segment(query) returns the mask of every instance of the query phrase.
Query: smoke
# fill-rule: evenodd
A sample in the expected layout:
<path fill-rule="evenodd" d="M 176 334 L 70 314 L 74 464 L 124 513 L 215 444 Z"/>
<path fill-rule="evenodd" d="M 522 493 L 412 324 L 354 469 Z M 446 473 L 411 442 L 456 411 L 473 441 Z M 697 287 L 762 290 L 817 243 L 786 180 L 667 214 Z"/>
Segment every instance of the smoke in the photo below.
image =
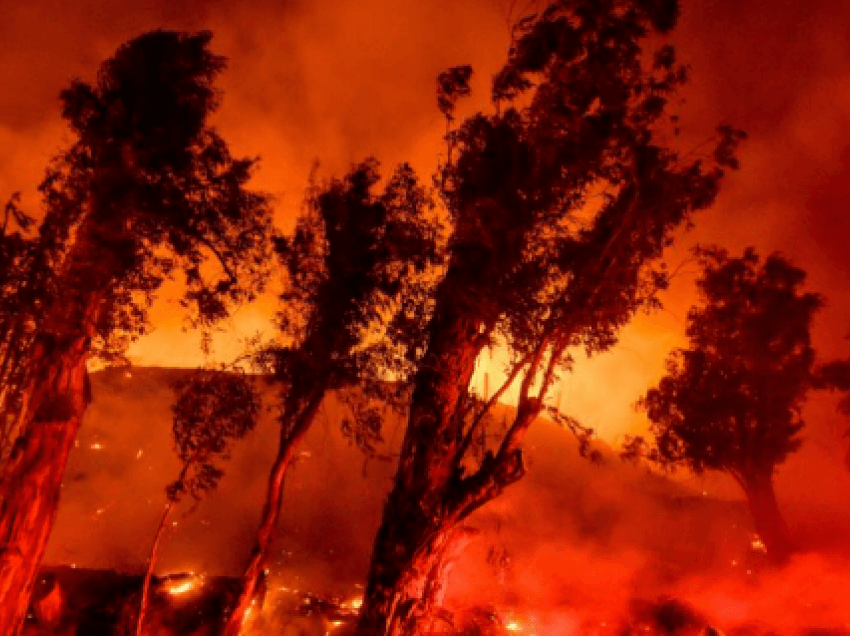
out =
<path fill-rule="evenodd" d="M 221 83 L 225 99 L 215 122 L 237 152 L 263 159 L 254 185 L 275 195 L 278 225 L 287 230 L 298 213 L 307 179 L 317 159 L 321 175 L 340 174 L 352 162 L 374 153 L 388 168 L 400 160 L 411 161 L 426 180 L 438 158 L 444 123 L 434 104 L 435 76 L 447 66 L 469 63 L 475 67 L 473 98 L 461 106 L 468 110 L 485 103 L 489 78 L 503 59 L 509 38 L 503 0 L 392 2 L 387 0 L 259 1 L 122 2 L 37 0 L 6 10 L 0 29 L 0 81 L 5 88 L 0 95 L 0 198 L 21 189 L 27 209 L 37 207 L 35 187 L 50 156 L 67 141 L 59 116 L 57 95 L 71 77 L 92 78 L 99 64 L 121 43 L 149 28 L 212 29 L 214 48 L 231 59 Z M 850 146 L 847 105 L 850 58 L 844 26 L 850 19 L 850 5 L 839 0 L 778 4 L 769 0 L 737 2 L 683 2 L 680 26 L 674 36 L 683 61 L 691 65 L 692 82 L 682 97 L 682 137 L 695 153 L 719 121 L 729 122 L 748 131 L 749 139 L 742 151 L 742 171 L 729 176 L 716 206 L 699 217 L 696 228 L 666 255 L 673 267 L 681 263 L 694 242 L 719 242 L 736 251 L 751 243 L 764 253 L 779 249 L 810 272 L 810 286 L 826 295 L 829 303 L 816 322 L 815 343 L 824 356 L 847 356 L 850 256 L 845 248 L 848 228 L 844 204 L 850 196 L 846 148 Z M 631 411 L 631 404 L 663 371 L 663 355 L 682 341 L 686 310 L 693 301 L 693 268 L 683 267 L 665 298 L 665 311 L 638 319 L 623 332 L 621 347 L 582 366 L 579 374 L 565 380 L 561 392 L 580 412 L 611 443 L 625 432 L 642 432 L 646 422 Z M 151 315 L 158 330 L 131 348 L 135 362 L 148 365 L 189 366 L 202 363 L 197 337 L 183 333 L 179 307 L 167 289 Z M 215 339 L 217 355 L 228 360 L 240 352 L 240 339 L 269 329 L 275 301 L 268 296 L 238 314 Z"/>
<path fill-rule="evenodd" d="M 803 551 L 781 569 L 772 568 L 754 542 L 751 518 L 740 491 L 723 480 L 682 475 L 665 476 L 623 463 L 602 443 L 604 462 L 598 466 L 581 459 L 571 435 L 550 422 L 540 421 L 531 430 L 527 445 L 528 475 L 468 520 L 480 533 L 451 569 L 446 603 L 461 616 L 476 609 L 491 612 L 526 636 L 555 636 L 648 626 L 664 634 L 660 625 L 687 619 L 732 633 L 744 627 L 783 634 L 805 629 L 842 627 L 850 614 L 841 582 L 850 577 L 850 520 L 845 503 L 850 499 L 850 475 L 835 455 L 810 442 L 776 476 L 780 504 Z M 59 513 L 45 562 L 139 572 L 164 502 L 164 488 L 180 468 L 171 450 L 169 406 L 174 396 L 168 385 L 185 370 L 136 368 L 98 372 L 93 377 L 94 398 L 68 466 Z M 272 604 L 297 599 L 279 588 L 352 598 L 362 593 L 372 543 L 394 470 L 393 460 L 365 457 L 339 433 L 343 406 L 332 396 L 325 403 L 286 482 L 282 521 L 272 550 L 271 577 Z M 173 519 L 178 523 L 163 540 L 157 573 L 192 571 L 208 575 L 238 575 L 250 548 L 277 439 L 277 427 L 270 412 L 251 435 L 237 446 L 218 490 L 194 508 L 188 502 Z M 401 441 L 402 421 L 389 418 L 382 453 L 396 452 Z M 261 383 L 270 402 L 274 389 Z"/>
<path fill-rule="evenodd" d="M 469 63 L 476 67 L 472 108 L 485 97 L 488 78 L 503 57 L 509 36 L 499 0 L 392 2 L 386 0 L 137 2 L 35 0 L 4 8 L 0 56 L 0 198 L 21 189 L 25 208 L 36 208 L 36 185 L 49 158 L 66 142 L 56 97 L 71 77 L 89 78 L 121 42 L 151 28 L 213 29 L 213 47 L 231 59 L 221 84 L 225 95 L 216 123 L 237 152 L 263 158 L 254 184 L 275 195 L 278 224 L 290 228 L 315 159 L 322 175 L 343 172 L 349 163 L 374 153 L 386 166 L 407 159 L 426 177 L 437 160 L 443 123 L 434 104 L 435 76 L 446 66 Z M 471 522 L 485 530 L 453 570 L 449 600 L 456 605 L 497 604 L 504 613 L 534 610 L 538 636 L 567 633 L 634 614 L 634 599 L 680 598 L 725 629 L 756 623 L 783 633 L 797 627 L 840 627 L 850 612 L 840 599 L 847 570 L 849 475 L 843 466 L 845 421 L 834 412 L 835 400 L 818 396 L 807 406 L 807 444 L 776 475 L 780 503 L 806 552 L 780 570 L 766 571 L 751 550 L 750 519 L 736 487 L 723 479 L 678 476 L 673 482 L 621 465 L 612 457 L 602 468 L 584 464 L 563 432 L 539 428 L 530 442 L 531 474 Z M 716 204 L 666 257 L 676 267 L 696 242 L 720 242 L 735 251 L 751 243 L 764 253 L 779 249 L 810 273 L 809 286 L 829 300 L 816 323 L 815 343 L 824 358 L 847 355 L 850 260 L 845 202 L 850 199 L 848 110 L 850 55 L 846 34 L 850 5 L 840 0 L 800 3 L 747 0 L 739 2 L 684 2 L 676 43 L 694 78 L 682 107 L 683 137 L 695 150 L 717 122 L 727 121 L 748 131 L 740 172 L 730 175 Z M 136 370 L 130 379 L 116 371 L 96 376 L 94 402 L 70 463 L 47 560 L 95 567 L 140 568 L 170 480 L 179 467 L 170 453 L 167 372 Z M 392 469 L 388 462 L 365 460 L 337 434 L 338 407 L 331 400 L 287 483 L 284 518 L 276 549 L 275 575 L 289 584 L 347 595 L 363 577 Z M 639 318 L 624 331 L 617 350 L 579 364 L 556 391 L 564 409 L 598 430 L 607 443 L 646 427 L 630 406 L 663 372 L 663 356 L 683 340 L 685 311 L 693 301 L 693 268 L 685 265 L 664 298 L 665 311 Z M 218 492 L 178 523 L 164 545 L 160 571 L 189 570 L 236 574 L 249 548 L 277 435 L 271 417 L 236 451 Z M 178 308 L 166 289 L 152 316 L 158 330 L 130 351 L 139 363 L 190 366 L 201 361 L 196 336 L 183 334 Z M 239 351 L 239 338 L 268 328 L 275 302 L 268 298 L 238 313 L 216 341 L 218 354 L 227 360 Z"/>
<path fill-rule="evenodd" d="M 610 455 L 602 466 L 591 468 L 577 459 L 563 432 L 544 422 L 534 434 L 530 475 L 470 523 L 485 530 L 480 541 L 465 553 L 453 569 L 449 597 L 451 606 L 459 612 L 478 605 L 492 607 L 501 618 L 526 634 L 652 633 L 670 633 L 710 626 L 728 633 L 800 633 L 816 629 L 848 629 L 850 610 L 844 585 L 850 575 L 849 530 L 845 503 L 850 492 L 847 480 L 819 457 L 821 473 L 814 482 L 809 471 L 809 494 L 833 490 L 829 504 L 805 505 L 786 494 L 795 469 L 782 473 L 778 486 L 784 509 L 802 550 L 783 567 L 772 566 L 756 541 L 749 512 L 739 493 L 729 489 L 732 498 L 717 497 L 718 484 L 689 478 L 676 482 L 621 465 Z"/>

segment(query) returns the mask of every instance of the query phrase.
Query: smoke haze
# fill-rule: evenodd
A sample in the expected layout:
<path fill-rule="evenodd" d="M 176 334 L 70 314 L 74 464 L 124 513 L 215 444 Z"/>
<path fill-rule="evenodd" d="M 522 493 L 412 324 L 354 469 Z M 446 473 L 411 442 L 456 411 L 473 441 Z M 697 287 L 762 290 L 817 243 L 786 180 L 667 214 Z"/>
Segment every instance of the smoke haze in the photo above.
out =
<path fill-rule="evenodd" d="M 844 503 L 850 498 L 850 474 L 833 461 L 805 450 L 786 464 L 777 485 L 780 503 L 803 552 L 780 571 L 768 568 L 763 554 L 753 549 L 752 523 L 741 493 L 712 481 L 681 476 L 677 481 L 621 462 L 602 444 L 605 461 L 598 467 L 579 457 L 574 438 L 550 422 L 540 421 L 527 440 L 529 475 L 471 518 L 468 524 L 479 533 L 451 571 L 447 602 L 451 608 L 490 607 L 505 621 L 516 621 L 529 634 L 552 635 L 616 624 L 639 613 L 637 608 L 666 597 L 679 599 L 720 629 L 757 624 L 784 632 L 792 626 L 837 628 L 845 624 L 847 612 L 843 581 L 850 575 L 850 524 Z M 44 562 L 139 572 L 165 499 L 163 490 L 180 469 L 170 446 L 170 383 L 185 370 L 137 368 L 95 373 L 93 400 L 68 467 L 60 510 Z M 347 598 L 357 595 L 366 575 L 371 545 L 394 468 L 392 459 L 366 458 L 342 436 L 338 425 L 345 411 L 333 395 L 325 402 L 286 483 L 282 521 L 272 549 L 271 580 L 278 586 Z M 269 415 L 235 450 L 219 489 L 195 508 L 185 503 L 162 547 L 158 571 L 238 575 L 249 552 L 276 443 L 277 426 Z M 797 498 L 789 487 L 798 469 L 819 461 L 821 477 L 807 482 L 808 498 Z M 401 420 L 393 415 L 386 420 L 381 455 L 393 455 L 401 442 Z M 273 388 L 261 383 L 268 402 L 273 401 Z"/>

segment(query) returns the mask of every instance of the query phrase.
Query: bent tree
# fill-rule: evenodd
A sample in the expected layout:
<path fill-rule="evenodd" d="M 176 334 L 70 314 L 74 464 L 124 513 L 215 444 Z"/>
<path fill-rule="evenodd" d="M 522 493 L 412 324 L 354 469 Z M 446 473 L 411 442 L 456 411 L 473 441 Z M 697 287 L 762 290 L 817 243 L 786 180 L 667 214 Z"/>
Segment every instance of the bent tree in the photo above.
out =
<path fill-rule="evenodd" d="M 135 635 L 142 636 L 152 577 L 156 563 L 159 545 L 171 514 L 176 506 L 188 495 L 197 502 L 215 489 L 224 473 L 221 464 L 229 458 L 233 445 L 255 428 L 261 408 L 261 399 L 250 380 L 238 370 L 231 371 L 202 369 L 172 385 L 178 396 L 172 407 L 172 430 L 175 450 L 181 462 L 180 475 L 166 487 L 166 503 L 154 534 L 142 583 Z"/>
<path fill-rule="evenodd" d="M 800 412 L 810 389 L 826 384 L 823 371 L 815 368 L 815 354 L 810 337 L 811 321 L 824 302 L 819 294 L 800 291 L 807 274 L 776 253 L 762 260 L 751 247 L 737 258 L 716 247 L 698 251 L 704 270 L 697 283 L 702 304 L 689 309 L 686 347 L 675 350 L 668 358 L 666 375 L 637 404 L 649 417 L 653 441 L 647 456 L 666 467 L 683 465 L 698 473 L 709 469 L 730 474 L 745 492 L 757 532 L 773 561 L 782 562 L 792 549 L 788 528 L 778 508 L 773 479 L 776 468 L 801 446 L 800 432 L 805 425 Z"/>
<path fill-rule="evenodd" d="M 225 627 L 227 636 L 238 636 L 252 604 L 279 518 L 286 472 L 327 391 L 357 387 L 363 394 L 353 399 L 351 438 L 366 449 L 380 438 L 380 419 L 375 412 L 377 400 L 384 400 L 403 382 L 415 357 L 424 314 L 427 310 L 427 291 L 433 268 L 438 264 L 439 229 L 430 199 L 410 167 L 402 164 L 387 181 L 382 193 L 374 192 L 380 179 L 376 162 L 370 160 L 354 166 L 346 176 L 314 189 L 291 237 L 278 239 L 276 249 L 282 264 L 284 287 L 278 319 L 281 337 L 288 345 L 269 352 L 276 380 L 281 383 L 280 434 L 277 456 L 270 473 L 261 519 L 236 600 Z"/>
<path fill-rule="evenodd" d="M 11 345 L 26 370 L 15 399 L 3 399 L 4 421 L 14 420 L 17 439 L 3 467 L 0 496 L 0 634 L 16 634 L 22 624 L 34 578 L 56 513 L 64 468 L 90 395 L 85 362 L 93 355 L 109 358 L 119 354 L 128 341 L 147 328 L 147 308 L 163 281 L 181 273 L 185 291 L 182 301 L 192 321 L 203 326 L 226 315 L 230 304 L 250 299 L 263 283 L 270 246 L 271 213 L 265 196 L 246 189 L 255 160 L 233 158 L 224 141 L 206 121 L 220 101 L 213 84 L 226 62 L 209 51 L 210 33 L 187 34 L 155 30 L 126 43 L 101 68 L 93 84 L 75 80 L 61 95 L 63 113 L 75 141 L 53 160 L 40 187 L 44 211 L 30 277 L 16 292 L 30 311 L 22 313 L 22 322 L 2 326 L 17 335 Z"/>
<path fill-rule="evenodd" d="M 445 159 L 436 179 L 452 225 L 445 273 L 436 288 L 426 334 L 426 350 L 414 376 L 409 418 L 396 475 L 375 540 L 359 628 L 362 635 L 409 634 L 425 631 L 444 592 L 447 561 L 469 534 L 463 521 L 524 475 L 523 438 L 545 406 L 548 389 L 571 364 L 570 350 L 580 345 L 591 355 L 615 344 L 617 331 L 639 307 L 655 304 L 655 292 L 665 284 L 664 269 L 650 266 L 695 211 L 712 204 L 725 168 L 735 167 L 734 149 L 742 134 L 721 126 L 714 152 L 703 158 L 675 150 L 675 121 L 666 107 L 687 75 L 662 37 L 676 25 L 678 3 L 631 0 L 562 0 L 517 23 L 507 62 L 492 81 L 491 112 L 474 114 L 453 128 L 455 100 L 469 93 L 470 67 L 452 68 L 438 78 L 438 105 L 449 121 Z M 485 402 L 472 396 L 469 382 L 482 349 L 495 344 L 508 347 L 513 356 L 505 383 Z M 518 409 L 504 432 L 488 435 L 484 452 L 475 452 L 488 413 L 513 381 L 519 385 Z M 554 414 L 583 438 L 588 432 L 571 419 Z M 659 45 L 653 54 L 642 51 L 650 36 Z"/>

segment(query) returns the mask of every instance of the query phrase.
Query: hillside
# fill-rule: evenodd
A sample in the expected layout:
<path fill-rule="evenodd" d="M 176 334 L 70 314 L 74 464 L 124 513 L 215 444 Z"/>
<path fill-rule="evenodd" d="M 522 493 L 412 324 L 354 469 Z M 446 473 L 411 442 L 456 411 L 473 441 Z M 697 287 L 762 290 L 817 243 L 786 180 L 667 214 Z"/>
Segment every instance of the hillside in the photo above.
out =
<path fill-rule="evenodd" d="M 704 612 L 718 611 L 706 586 L 747 584 L 751 595 L 756 577 L 765 585 L 772 574 L 758 575 L 761 554 L 751 548 L 750 520 L 743 502 L 719 500 L 638 468 L 623 464 L 601 445 L 605 461 L 600 467 L 578 457 L 575 439 L 549 421 L 540 421 L 528 439 L 529 476 L 469 522 L 483 532 L 453 569 L 448 602 L 457 605 L 490 605 L 534 613 L 538 622 L 581 619 L 588 613 L 613 612 L 639 599 L 686 592 Z M 104 370 L 93 375 L 93 399 L 68 466 L 59 514 L 45 563 L 139 573 L 164 499 L 164 488 L 179 468 L 170 447 L 170 382 L 187 372 L 173 369 Z M 286 485 L 283 518 L 274 549 L 275 561 L 271 576 L 277 585 L 347 598 L 356 593 L 366 574 L 369 552 L 393 469 L 391 459 L 367 459 L 344 439 L 338 427 L 343 408 L 333 396 L 325 402 Z M 193 571 L 210 577 L 237 574 L 250 546 L 276 441 L 276 426 L 270 413 L 234 452 L 218 491 L 179 520 L 162 547 L 158 574 Z M 386 421 L 384 453 L 391 454 L 403 435 L 399 421 Z M 795 566 L 808 572 L 819 563 L 809 559 Z M 274 389 L 263 383 L 263 390 L 271 402 Z"/>

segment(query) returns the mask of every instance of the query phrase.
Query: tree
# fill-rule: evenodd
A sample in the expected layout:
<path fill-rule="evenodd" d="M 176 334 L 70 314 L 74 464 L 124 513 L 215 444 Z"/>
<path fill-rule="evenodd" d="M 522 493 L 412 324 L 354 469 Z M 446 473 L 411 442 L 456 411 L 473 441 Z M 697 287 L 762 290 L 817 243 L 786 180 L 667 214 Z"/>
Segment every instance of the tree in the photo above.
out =
<path fill-rule="evenodd" d="M 641 307 L 654 304 L 655 292 L 666 283 L 665 270 L 648 266 L 673 239 L 673 232 L 714 200 L 725 168 L 735 167 L 734 149 L 743 134 L 721 126 L 714 152 L 706 158 L 675 151 L 675 120 L 666 107 L 687 76 L 669 45 L 660 44 L 654 55 L 645 55 L 641 45 L 651 34 L 657 42 L 674 27 L 678 12 L 677 2 L 563 0 L 517 22 L 507 62 L 493 80 L 490 113 L 476 113 L 452 129 L 456 99 L 468 94 L 469 66 L 452 69 L 438 77 L 438 105 L 449 123 L 444 160 L 436 180 L 451 222 L 445 273 L 437 285 L 426 331 L 426 349 L 414 375 L 410 412 L 397 471 L 374 544 L 359 628 L 361 634 L 408 634 L 423 631 L 445 588 L 445 572 L 452 555 L 469 536 L 464 520 L 525 474 L 521 444 L 529 428 L 546 408 L 547 393 L 560 373 L 571 369 L 570 349 L 580 345 L 591 355 L 614 345 L 618 329 Z M 513 354 L 505 383 L 486 400 L 475 398 L 468 385 L 483 348 L 506 345 Z M 491 409 L 514 381 L 520 386 L 517 413 L 504 431 L 491 436 L 484 454 L 475 454 L 475 443 Z M 567 416 L 555 416 L 585 439 L 588 432 Z"/>
<path fill-rule="evenodd" d="M 821 295 L 801 291 L 807 274 L 776 253 L 761 260 L 752 247 L 736 258 L 718 247 L 697 251 L 704 270 L 697 282 L 702 304 L 691 308 L 688 314 L 687 347 L 675 350 L 668 358 L 666 375 L 637 404 L 648 416 L 654 440 L 648 456 L 666 467 L 685 466 L 698 473 L 709 470 L 730 474 L 745 492 L 758 534 L 773 559 L 781 563 L 792 549 L 788 529 L 778 509 L 773 480 L 775 469 L 802 444 L 800 433 L 805 425 L 800 413 L 809 390 L 819 385 L 810 333 L 812 319 L 823 304 Z"/>
<path fill-rule="evenodd" d="M 278 321 L 282 338 L 288 345 L 266 353 L 282 387 L 278 454 L 271 470 L 261 520 L 235 604 L 227 619 L 225 634 L 232 636 L 239 634 L 255 595 L 280 513 L 285 475 L 297 448 L 312 423 L 326 392 L 359 386 L 359 396 L 351 392 L 353 424 L 345 430 L 366 451 L 380 436 L 380 419 L 375 412 L 375 399 L 388 399 L 396 388 L 386 380 L 402 383 L 417 352 L 416 346 L 427 304 L 428 275 L 438 262 L 439 227 L 428 196 L 410 167 L 404 164 L 395 171 L 380 194 L 374 192 L 379 181 L 378 164 L 370 159 L 353 167 L 344 179 L 334 179 L 323 187 L 314 187 L 292 237 L 278 239 L 276 248 L 285 278 Z"/>
<path fill-rule="evenodd" d="M 178 393 L 176 402 L 172 405 L 174 446 L 182 465 L 178 478 L 166 487 L 166 504 L 153 538 L 141 589 L 141 596 L 135 634 L 142 636 L 145 615 L 149 596 L 150 583 L 156 562 L 158 547 L 169 517 L 175 506 L 187 495 L 197 502 L 216 488 L 223 473 L 221 462 L 228 459 L 233 445 L 254 429 L 261 407 L 260 399 L 249 379 L 239 372 L 201 370 L 193 376 L 179 381 L 173 386 Z"/>
<path fill-rule="evenodd" d="M 211 34 L 153 31 L 124 44 L 102 66 L 93 84 L 75 80 L 61 95 L 63 114 L 76 140 L 53 160 L 40 187 L 44 211 L 28 281 L 3 304 L 23 301 L 23 321 L 5 323 L 3 337 L 25 368 L 17 399 L 3 401 L 4 419 L 11 408 L 17 438 L 2 473 L 0 524 L 0 633 L 15 634 L 21 627 L 35 575 L 56 512 L 64 467 L 90 396 L 85 363 L 92 355 L 114 360 L 130 340 L 147 329 L 147 308 L 164 280 L 182 273 L 185 293 L 182 301 L 192 322 L 204 326 L 226 315 L 231 304 L 251 299 L 265 280 L 272 214 L 265 196 L 245 188 L 256 160 L 233 158 L 224 141 L 206 121 L 220 101 L 212 83 L 224 67 L 224 59 L 208 51 Z"/>
<path fill-rule="evenodd" d="M 823 364 L 816 370 L 816 389 L 827 389 L 844 393 L 838 404 L 838 411 L 845 416 L 850 417 L 850 359 L 834 360 Z M 848 447 L 844 459 L 846 467 L 850 470 L 850 447 Z M 850 437 L 850 427 L 845 432 L 844 437 Z"/>
<path fill-rule="evenodd" d="M 0 402 L 4 407 L 0 413 L 0 465 L 8 456 L 15 436 L 22 395 L 22 386 L 25 375 L 22 356 L 29 343 L 28 325 L 32 323 L 36 314 L 32 301 L 37 295 L 39 274 L 36 270 L 35 259 L 38 254 L 38 242 L 32 231 L 35 220 L 19 208 L 20 194 L 15 192 L 4 208 L 2 231 L 0 235 Z"/>

